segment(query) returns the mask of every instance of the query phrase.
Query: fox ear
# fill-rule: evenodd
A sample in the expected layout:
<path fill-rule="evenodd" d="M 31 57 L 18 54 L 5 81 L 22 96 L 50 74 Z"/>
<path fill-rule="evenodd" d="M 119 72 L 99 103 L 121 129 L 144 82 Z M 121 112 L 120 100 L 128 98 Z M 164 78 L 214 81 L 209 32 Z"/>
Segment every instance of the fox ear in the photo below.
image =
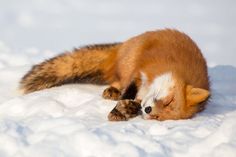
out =
<path fill-rule="evenodd" d="M 186 97 L 187 105 L 190 106 L 196 105 L 204 101 L 210 96 L 210 92 L 208 90 L 200 88 L 194 88 L 193 86 L 189 85 L 187 85 L 186 90 Z"/>

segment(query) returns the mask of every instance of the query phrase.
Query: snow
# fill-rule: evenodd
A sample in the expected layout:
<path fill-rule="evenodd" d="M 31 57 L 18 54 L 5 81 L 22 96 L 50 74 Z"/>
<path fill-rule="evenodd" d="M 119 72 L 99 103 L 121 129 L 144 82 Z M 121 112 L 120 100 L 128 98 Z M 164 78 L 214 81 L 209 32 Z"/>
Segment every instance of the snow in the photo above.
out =
<path fill-rule="evenodd" d="M 108 122 L 107 116 L 111 109 L 115 106 L 116 102 L 102 99 L 101 94 L 105 86 L 83 85 L 66 85 L 32 93 L 27 95 L 20 95 L 17 91 L 20 78 L 30 69 L 31 65 L 56 54 L 50 51 L 46 51 L 42 52 L 34 48 L 29 49 L 23 53 L 18 53 L 14 51 L 2 42 L 0 42 L 0 110 L 0 156 L 3 157 L 72 157 L 124 157 L 128 156 L 133 157 L 197 157 L 220 157 L 224 156 L 231 157 L 236 157 L 236 104 L 235 89 L 233 94 L 224 95 L 224 91 L 219 90 L 218 83 L 220 81 L 220 86 L 230 86 L 234 82 L 221 80 L 217 77 L 217 85 L 213 77 L 213 96 L 206 110 L 200 113 L 192 119 L 173 121 L 171 120 L 162 122 L 151 120 L 144 120 L 140 117 L 138 117 L 126 122 Z M 212 76 L 217 76 L 224 71 L 224 75 L 229 76 L 225 79 L 229 80 L 230 75 L 227 75 L 227 66 L 221 66 L 225 68 L 214 68 Z M 230 67 L 229 73 L 235 70 L 234 67 Z"/>

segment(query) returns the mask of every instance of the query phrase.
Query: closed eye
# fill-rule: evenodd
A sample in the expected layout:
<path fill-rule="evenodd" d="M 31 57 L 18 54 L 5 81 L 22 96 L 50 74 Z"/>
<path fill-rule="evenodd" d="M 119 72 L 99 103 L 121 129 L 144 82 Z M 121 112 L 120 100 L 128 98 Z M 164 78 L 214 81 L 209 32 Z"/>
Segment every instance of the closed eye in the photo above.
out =
<path fill-rule="evenodd" d="M 169 106 L 174 99 L 174 97 L 168 97 L 163 100 L 158 100 L 154 98 L 153 101 L 156 105 L 159 105 L 165 107 Z"/>
<path fill-rule="evenodd" d="M 167 103 L 162 105 L 164 106 L 165 107 L 169 106 L 171 102 Z"/>
<path fill-rule="evenodd" d="M 165 107 L 169 106 L 174 99 L 174 97 L 170 97 L 172 98 L 166 99 L 166 100 L 163 104 L 164 108 Z"/>

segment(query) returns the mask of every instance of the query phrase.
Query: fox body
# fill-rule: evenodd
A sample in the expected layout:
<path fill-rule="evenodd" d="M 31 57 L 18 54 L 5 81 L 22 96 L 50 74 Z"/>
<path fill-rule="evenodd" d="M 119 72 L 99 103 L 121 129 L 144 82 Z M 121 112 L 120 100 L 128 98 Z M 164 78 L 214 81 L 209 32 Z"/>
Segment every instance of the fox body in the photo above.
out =
<path fill-rule="evenodd" d="M 134 37 L 122 43 L 105 44 L 88 46 L 77 49 L 71 52 L 67 52 L 63 54 L 36 65 L 22 78 L 20 88 L 26 93 L 32 92 L 69 83 L 84 83 L 107 84 L 111 86 L 103 92 L 103 98 L 109 98 L 118 100 L 123 99 L 134 99 L 142 103 L 141 104 L 144 119 L 155 119 L 159 120 L 176 119 L 183 119 L 190 118 L 203 109 L 206 104 L 210 94 L 210 90 L 206 62 L 200 50 L 194 42 L 185 34 L 176 30 L 168 29 L 151 31 Z"/>

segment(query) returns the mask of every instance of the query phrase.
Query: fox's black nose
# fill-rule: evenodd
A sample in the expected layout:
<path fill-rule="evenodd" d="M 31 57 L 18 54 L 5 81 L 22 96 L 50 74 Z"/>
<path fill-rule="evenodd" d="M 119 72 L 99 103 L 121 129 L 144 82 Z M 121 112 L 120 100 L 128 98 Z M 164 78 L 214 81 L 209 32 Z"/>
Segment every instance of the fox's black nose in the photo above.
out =
<path fill-rule="evenodd" d="M 151 106 L 149 106 L 145 108 L 145 111 L 147 114 L 151 112 L 152 110 Z"/>

